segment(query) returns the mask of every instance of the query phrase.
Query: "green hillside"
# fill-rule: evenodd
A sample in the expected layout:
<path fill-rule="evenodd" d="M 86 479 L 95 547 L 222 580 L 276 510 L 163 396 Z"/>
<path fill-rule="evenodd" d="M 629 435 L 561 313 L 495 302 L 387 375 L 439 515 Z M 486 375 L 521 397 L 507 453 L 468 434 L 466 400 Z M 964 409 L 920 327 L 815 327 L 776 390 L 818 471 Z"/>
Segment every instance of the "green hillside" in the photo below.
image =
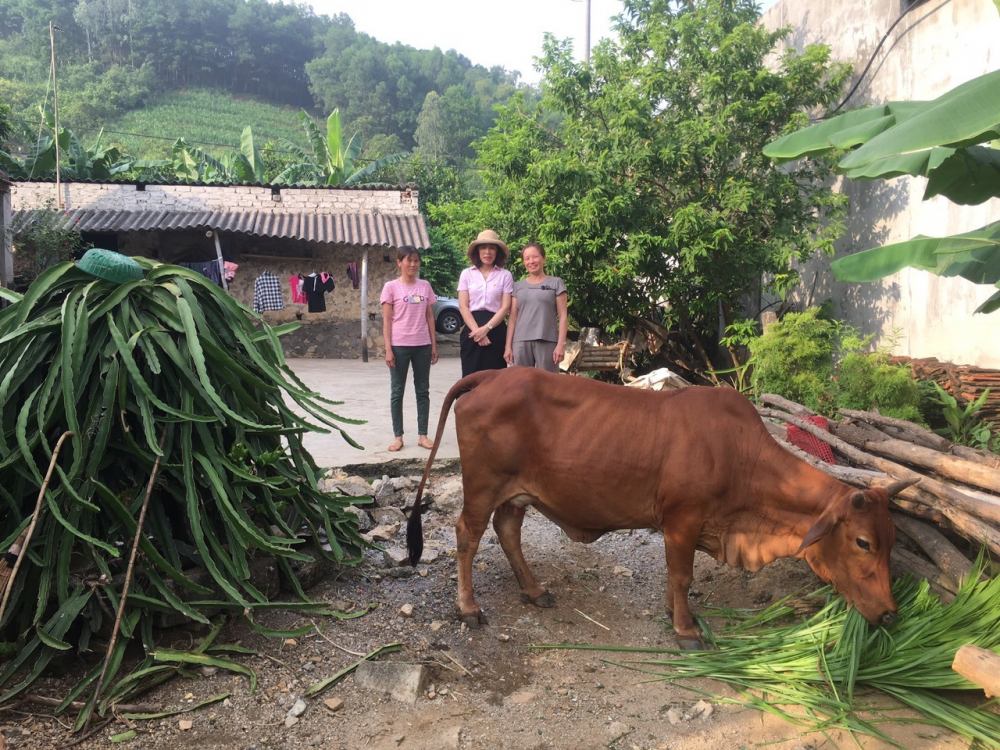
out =
<path fill-rule="evenodd" d="M 238 98 L 224 91 L 207 89 L 188 89 L 183 91 L 166 93 L 153 99 L 149 105 L 108 120 L 105 126 L 104 143 L 118 143 L 127 153 L 147 158 L 166 156 L 176 138 L 183 137 L 187 142 L 215 155 L 237 148 L 244 128 L 250 124 L 259 149 L 270 140 L 281 150 L 281 141 L 290 141 L 305 148 L 305 139 L 296 117 L 300 109 L 279 106 L 243 97 Z M 96 136 L 96 131 L 81 133 L 86 144 Z"/>

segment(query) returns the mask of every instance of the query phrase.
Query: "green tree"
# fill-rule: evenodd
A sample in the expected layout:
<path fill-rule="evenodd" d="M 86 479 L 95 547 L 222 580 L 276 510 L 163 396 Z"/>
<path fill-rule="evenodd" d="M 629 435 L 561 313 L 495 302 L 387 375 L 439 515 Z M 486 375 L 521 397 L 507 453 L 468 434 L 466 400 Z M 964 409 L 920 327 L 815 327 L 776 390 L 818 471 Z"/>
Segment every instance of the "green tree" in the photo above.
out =
<path fill-rule="evenodd" d="M 542 101 L 532 109 L 522 94 L 501 108 L 497 125 L 479 146 L 479 160 L 489 192 L 481 207 L 472 212 L 483 226 L 494 226 L 511 245 L 537 238 L 548 250 L 549 268 L 568 282 L 571 313 L 579 323 L 616 330 L 635 317 L 651 318 L 681 333 L 707 366 L 706 336 L 716 336 L 720 311 L 727 324 L 741 315 L 749 292 L 754 304 L 759 289 L 783 294 L 799 281 L 791 261 L 830 251 L 840 231 L 844 200 L 822 185 L 830 173 L 828 161 L 807 160 L 788 172 L 775 169 L 762 153 L 764 144 L 803 121 L 802 108 L 826 105 L 839 93 L 849 68 L 831 63 L 826 47 L 786 52 L 774 71 L 764 61 L 789 29 L 771 33 L 758 26 L 756 4 L 750 0 L 626 0 L 617 27 L 621 43 L 603 42 L 594 52 L 590 66 L 575 62 L 568 44 L 548 39 L 544 47 Z"/>
<path fill-rule="evenodd" d="M 453 162 L 474 156 L 473 141 L 485 134 L 486 129 L 483 125 L 479 100 L 459 84 L 448 88 L 442 96 L 432 90 L 427 94 L 418 118 L 415 139 L 422 152 L 433 157 L 441 157 Z"/>
<path fill-rule="evenodd" d="M 9 105 L 0 102 L 0 148 L 2 148 L 7 140 L 13 132 L 13 127 L 10 119 L 11 115 L 11 111 Z"/>

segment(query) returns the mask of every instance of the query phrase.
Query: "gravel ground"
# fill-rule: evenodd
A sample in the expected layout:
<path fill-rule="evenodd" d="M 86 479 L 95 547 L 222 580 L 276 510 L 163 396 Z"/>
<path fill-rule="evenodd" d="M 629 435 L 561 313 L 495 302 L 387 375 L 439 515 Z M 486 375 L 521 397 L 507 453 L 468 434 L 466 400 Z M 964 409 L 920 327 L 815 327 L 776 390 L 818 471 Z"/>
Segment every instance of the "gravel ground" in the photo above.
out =
<path fill-rule="evenodd" d="M 425 516 L 425 539 L 443 551 L 436 561 L 392 575 L 380 551 L 368 551 L 364 565 L 331 574 L 309 591 L 311 597 L 348 612 L 370 611 L 354 620 L 313 619 L 318 630 L 296 640 L 266 639 L 237 621 L 228 625 L 219 640 L 254 649 L 258 655 L 234 657 L 257 672 L 260 685 L 252 694 L 248 678 L 224 671 L 171 680 L 139 700 L 162 711 L 192 706 L 227 692 L 228 698 L 178 716 L 148 721 L 117 720 L 77 746 L 81 748 L 274 750 L 295 748 L 450 749 L 602 748 L 736 750 L 768 743 L 795 750 L 853 746 L 850 736 L 800 735 L 795 727 L 769 715 L 711 701 L 699 704 L 701 696 L 622 665 L 637 656 L 603 651 L 529 648 L 541 644 L 659 647 L 676 645 L 663 617 L 664 570 L 662 540 L 650 531 L 610 534 L 590 546 L 574 543 L 537 513 L 529 512 L 524 527 L 524 550 L 537 575 L 556 597 L 556 607 L 543 609 L 520 603 L 518 587 L 491 530 L 485 537 L 475 564 L 476 597 L 489 618 L 490 626 L 472 632 L 459 625 L 455 612 L 454 517 L 432 510 Z M 819 581 L 802 561 L 780 560 L 754 575 L 727 568 L 699 554 L 692 594 L 697 612 L 707 605 L 758 606 Z M 305 689 L 358 661 L 359 656 L 393 642 L 403 649 L 381 657 L 379 663 L 423 666 L 427 677 L 413 703 L 362 686 L 353 674 L 316 697 L 303 698 Z M 0 750 L 52 748 L 73 740 L 69 717 L 53 717 L 48 709 L 21 704 L 0 708 Z M 895 721 L 881 726 L 907 750 L 959 750 L 968 744 L 945 732 Z M 43 679 L 35 694 L 61 695 L 85 665 L 69 663 L 59 675 Z M 188 648 L 204 631 L 177 627 L 160 633 L 163 646 Z M 292 628 L 309 622 L 299 614 L 272 612 L 264 620 L 269 627 Z M 692 686 L 731 696 L 728 687 L 703 680 Z M 111 737 L 134 727 L 136 738 L 113 745 Z M 890 746 L 862 737 L 861 746 L 878 750 Z M 385 546 L 403 545 L 402 535 Z"/>

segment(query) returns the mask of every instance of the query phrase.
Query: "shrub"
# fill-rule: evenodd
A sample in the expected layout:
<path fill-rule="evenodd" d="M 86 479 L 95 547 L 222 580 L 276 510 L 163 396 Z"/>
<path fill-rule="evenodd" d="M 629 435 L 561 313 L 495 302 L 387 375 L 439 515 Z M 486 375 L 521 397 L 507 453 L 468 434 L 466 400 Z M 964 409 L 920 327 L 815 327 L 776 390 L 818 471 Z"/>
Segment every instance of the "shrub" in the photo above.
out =
<path fill-rule="evenodd" d="M 842 326 L 840 332 L 840 360 L 835 369 L 835 402 L 837 407 L 860 410 L 876 410 L 887 416 L 924 424 L 919 406 L 922 396 L 920 389 L 909 368 L 903 365 L 892 364 L 889 360 L 889 350 L 892 345 L 869 352 L 862 351 L 869 346 L 873 336 L 859 337 L 854 327 Z"/>
<path fill-rule="evenodd" d="M 811 308 L 802 313 L 790 313 L 776 323 L 763 336 L 750 343 L 754 367 L 751 381 L 755 394 L 772 393 L 779 394 L 820 412 L 829 412 L 831 399 L 830 387 L 833 365 L 834 340 L 837 332 L 836 324 L 819 316 L 820 308 Z"/>

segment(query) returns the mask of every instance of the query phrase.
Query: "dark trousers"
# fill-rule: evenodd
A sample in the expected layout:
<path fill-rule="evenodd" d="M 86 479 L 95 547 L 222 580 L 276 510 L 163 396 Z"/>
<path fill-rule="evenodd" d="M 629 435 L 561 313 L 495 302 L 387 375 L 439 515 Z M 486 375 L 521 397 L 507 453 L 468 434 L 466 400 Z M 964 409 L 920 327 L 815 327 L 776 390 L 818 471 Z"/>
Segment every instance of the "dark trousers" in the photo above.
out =
<path fill-rule="evenodd" d="M 403 397 L 405 392 L 406 378 L 411 362 L 413 366 L 413 377 L 417 408 L 418 435 L 428 435 L 429 393 L 429 375 L 431 364 L 432 348 L 430 344 L 419 346 L 391 346 L 395 359 L 395 367 L 390 369 L 391 379 L 391 395 L 390 399 L 391 415 L 394 436 L 400 437 L 404 434 L 403 425 Z"/>
<path fill-rule="evenodd" d="M 482 346 L 470 337 L 467 327 L 463 327 L 460 337 L 460 353 L 463 377 L 479 371 L 506 368 L 507 364 L 503 356 L 506 343 L 506 337 L 507 327 L 505 322 L 501 322 L 488 335 L 491 344 L 487 346 Z M 491 320 L 495 313 L 487 310 L 477 310 L 471 312 L 478 325 L 482 326 Z"/>

